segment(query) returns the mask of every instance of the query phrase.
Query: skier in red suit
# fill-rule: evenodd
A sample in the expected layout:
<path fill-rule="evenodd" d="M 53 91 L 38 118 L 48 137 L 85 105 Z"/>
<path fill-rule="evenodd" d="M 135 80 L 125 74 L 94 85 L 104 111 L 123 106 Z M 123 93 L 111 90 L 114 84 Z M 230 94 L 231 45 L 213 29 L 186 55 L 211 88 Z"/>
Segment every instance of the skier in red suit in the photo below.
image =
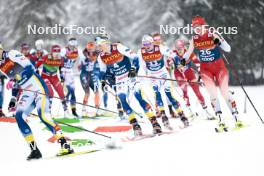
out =
<path fill-rule="evenodd" d="M 220 91 L 226 102 L 232 114 L 235 121 L 236 127 L 241 127 L 243 126 L 242 122 L 238 118 L 238 113 L 236 103 L 231 94 L 229 90 L 229 76 L 228 71 L 225 65 L 222 52 L 231 52 L 231 47 L 219 33 L 215 31 L 209 31 L 204 18 L 200 16 L 195 16 L 192 20 L 192 25 L 195 34 L 192 37 L 189 48 L 183 56 L 182 64 L 188 63 L 189 58 L 193 52 L 198 56 L 200 63 L 200 70 L 201 76 L 207 90 L 210 95 L 211 103 L 214 108 L 216 115 L 219 119 L 219 128 L 216 128 L 217 131 L 226 131 L 227 129 L 223 118 L 219 100 L 217 93 L 217 86 L 219 87 Z"/>
<path fill-rule="evenodd" d="M 198 77 L 197 77 L 194 69 L 192 68 L 193 62 L 195 63 L 199 62 L 197 58 L 193 52 L 190 57 L 184 66 L 176 62 L 172 59 L 171 58 L 169 62 L 170 66 L 173 62 L 174 64 L 174 75 L 176 80 L 178 80 L 178 84 L 181 89 L 182 89 L 183 93 L 183 97 L 186 102 L 186 105 L 190 110 L 191 111 L 189 98 L 188 93 L 188 84 L 189 84 L 197 97 L 202 107 L 205 111 L 205 116 L 210 120 L 215 118 L 209 113 L 209 112 L 203 96 L 201 92 L 200 91 L 200 86 L 197 81 L 198 81 Z M 182 58 L 185 52 L 186 52 L 185 41 L 181 39 L 177 39 L 175 43 L 175 48 L 174 52 L 179 56 Z"/>

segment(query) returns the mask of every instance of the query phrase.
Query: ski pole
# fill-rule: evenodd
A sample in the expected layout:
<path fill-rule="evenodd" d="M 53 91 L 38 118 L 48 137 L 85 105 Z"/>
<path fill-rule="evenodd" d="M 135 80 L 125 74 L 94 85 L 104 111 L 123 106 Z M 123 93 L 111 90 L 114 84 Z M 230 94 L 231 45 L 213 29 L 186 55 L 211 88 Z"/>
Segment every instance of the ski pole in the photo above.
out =
<path fill-rule="evenodd" d="M 155 79 L 169 81 L 183 82 L 194 83 L 198 84 L 202 84 L 202 82 L 194 81 L 180 80 L 173 79 L 167 78 L 162 78 L 151 76 L 137 75 L 137 77 L 142 78 Z"/>
<path fill-rule="evenodd" d="M 52 118 L 54 122 L 56 122 L 58 124 L 66 125 L 67 126 L 78 129 L 84 131 L 98 135 L 108 138 L 110 138 L 111 140 L 112 137 L 99 133 L 86 129 L 85 128 L 72 125 L 69 124 L 64 122 L 59 121 L 53 118 Z M 34 116 L 38 116 L 38 115 L 34 113 L 29 113 Z"/>
<path fill-rule="evenodd" d="M 72 125 L 59 121 L 58 121 L 54 119 L 53 118 L 54 122 L 55 122 L 59 124 L 65 125 L 70 127 L 78 129 L 84 131 L 95 134 L 96 135 L 102 136 L 110 139 L 113 137 L 109 136 L 99 133 L 86 129 L 85 128 Z"/>
<path fill-rule="evenodd" d="M 237 81 L 239 82 L 240 86 L 245 94 L 250 103 L 255 111 L 257 115 L 263 124 L 264 124 L 264 122 L 258 111 L 252 101 L 245 89 L 243 84 L 241 80 L 239 79 L 238 74 L 236 70 L 233 66 L 228 60 L 226 56 L 225 56 L 223 52 L 223 56 L 227 64 L 228 64 L 232 71 Z"/>
<path fill-rule="evenodd" d="M 48 96 L 50 95 L 47 95 L 47 94 L 36 91 L 34 91 L 29 89 L 25 89 L 19 88 L 20 90 L 25 91 L 31 92 L 42 95 Z M 93 108 L 97 109 L 97 107 L 89 105 L 86 105 L 82 103 L 78 102 L 75 103 L 77 104 Z M 110 112 L 115 114 L 119 114 L 117 112 L 110 110 L 102 108 L 98 108 L 98 109 Z M 58 100 L 63 100 L 63 99 L 59 97 L 54 96 L 51 98 L 60 99 Z M 68 102 L 70 102 L 70 100 L 65 100 Z"/>

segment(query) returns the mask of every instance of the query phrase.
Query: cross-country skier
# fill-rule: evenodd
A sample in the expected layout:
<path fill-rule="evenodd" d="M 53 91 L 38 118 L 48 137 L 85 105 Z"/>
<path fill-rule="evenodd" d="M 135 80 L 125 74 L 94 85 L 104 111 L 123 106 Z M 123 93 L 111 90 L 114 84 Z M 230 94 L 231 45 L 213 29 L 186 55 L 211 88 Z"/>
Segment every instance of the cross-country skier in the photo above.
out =
<path fill-rule="evenodd" d="M 94 104 L 95 102 L 96 112 L 96 116 L 99 115 L 100 101 L 99 87 L 100 79 L 100 70 L 99 65 L 97 59 L 98 55 L 98 51 L 96 50 L 96 46 L 94 42 L 88 42 L 85 49 L 83 51 L 85 58 L 82 58 L 80 62 L 79 68 L 81 72 L 80 75 L 80 81 L 84 91 L 85 91 L 85 95 L 83 101 L 84 106 L 83 107 L 82 112 L 82 116 L 84 117 L 88 116 L 88 114 L 87 109 L 85 105 L 87 105 L 90 94 L 90 88 L 92 89 L 95 95 Z"/>
<path fill-rule="evenodd" d="M 110 69 L 108 69 L 104 75 L 106 75 L 105 76 L 104 80 L 105 79 L 106 85 L 103 90 L 102 88 L 103 94 L 103 100 L 104 106 L 107 110 L 108 106 L 108 98 L 109 94 L 110 94 L 115 97 L 117 104 L 118 115 L 121 121 L 126 119 L 126 114 L 125 116 L 124 111 L 123 109 L 120 101 L 117 95 L 116 87 L 116 83 L 115 76 L 112 70 Z M 108 34 L 104 34 L 101 36 L 108 40 L 110 40 L 110 36 Z M 113 92 L 111 92 L 111 89 L 115 91 Z M 119 43 L 121 42 L 116 42 L 116 44 Z M 100 78 L 101 80 L 101 75 Z"/>
<path fill-rule="evenodd" d="M 146 74 L 153 77 L 162 78 L 169 78 L 169 76 L 165 65 L 166 61 L 164 57 L 164 56 L 171 57 L 179 61 L 179 57 L 172 51 L 163 45 L 154 45 L 154 42 L 152 36 L 148 35 L 144 35 L 142 39 L 142 47 L 139 51 L 138 53 L 140 60 L 140 67 L 141 67 L 146 70 Z M 172 97 L 171 90 L 171 85 L 169 81 L 167 81 L 159 79 L 151 79 L 151 81 L 156 97 L 156 103 L 158 106 L 161 113 L 162 120 L 165 126 L 168 127 L 170 126 L 169 120 L 166 114 L 165 113 L 164 104 L 160 92 L 163 87 L 166 95 L 178 113 L 181 119 L 185 126 L 188 126 L 189 124 L 188 120 L 184 114 L 185 113 L 181 110 L 179 102 Z"/>
<path fill-rule="evenodd" d="M 236 103 L 232 97 L 228 90 L 229 75 L 223 59 L 222 51 L 228 52 L 232 51 L 230 46 L 221 35 L 213 31 L 210 31 L 205 27 L 206 23 L 204 18 L 200 16 L 195 16 L 192 20 L 192 25 L 195 33 L 190 41 L 190 45 L 187 51 L 183 56 L 182 63 L 188 61 L 190 57 L 193 52 L 197 53 L 200 63 L 200 70 L 201 76 L 206 88 L 210 95 L 212 105 L 213 105 L 216 115 L 219 119 L 219 128 L 215 129 L 223 132 L 227 130 L 222 114 L 219 99 L 217 95 L 217 86 L 219 86 L 220 91 L 226 102 L 232 114 L 235 121 L 236 127 L 240 127 L 244 124 L 238 119 L 238 113 Z"/>
<path fill-rule="evenodd" d="M 197 97 L 202 107 L 203 108 L 208 119 L 212 120 L 214 118 L 210 113 L 205 102 L 205 100 L 201 92 L 200 91 L 200 86 L 198 82 L 198 77 L 196 77 L 196 73 L 192 67 L 194 61 L 197 62 L 197 58 L 193 53 L 190 57 L 190 59 L 186 62 L 184 66 L 180 64 L 181 60 L 180 59 L 177 63 L 172 57 L 172 61 L 174 64 L 174 75 L 176 80 L 178 80 L 178 84 L 181 89 L 182 89 L 183 93 L 183 97 L 186 102 L 186 106 L 190 109 L 190 103 L 189 99 L 187 86 L 189 84 Z M 185 40 L 179 39 L 175 41 L 175 48 L 174 52 L 181 58 L 182 58 L 187 49 L 186 48 Z"/>
<path fill-rule="evenodd" d="M 68 45 L 64 48 L 62 49 L 61 54 L 64 59 L 64 63 L 61 69 L 61 80 L 65 85 L 67 89 L 67 93 L 66 96 L 67 100 L 70 100 L 71 108 L 73 116 L 78 117 L 79 117 L 76 111 L 76 97 L 75 93 L 74 68 L 75 64 L 78 59 L 80 59 L 84 58 L 82 51 L 78 48 L 78 43 L 76 38 L 70 38 L 68 41 Z"/>
<path fill-rule="evenodd" d="M 35 64 L 35 63 L 38 59 L 35 54 L 31 54 L 30 52 L 30 48 L 28 44 L 26 43 L 22 43 L 20 46 L 20 51 L 34 66 Z M 18 89 L 19 86 L 16 84 L 15 84 L 12 89 L 12 97 L 10 101 L 11 105 L 13 104 L 13 100 L 17 99 L 17 97 L 18 99 L 21 93 L 21 90 Z M 14 113 L 16 111 L 16 107 L 9 106 L 8 109 L 9 112 Z M 37 73 L 39 74 L 38 70 L 36 70 L 36 74 Z"/>
<path fill-rule="evenodd" d="M 34 63 L 43 57 L 41 56 L 47 55 L 48 53 L 44 48 L 44 41 L 41 39 L 39 39 L 35 41 L 35 48 L 34 48 L 30 50 L 30 54 L 34 56 L 34 59 L 31 59 L 31 63 L 34 65 L 36 64 Z M 39 70 L 43 69 L 40 67 L 37 71 L 38 74 L 39 72 Z"/>
<path fill-rule="evenodd" d="M 26 116 L 36 108 L 37 108 L 38 115 L 41 120 L 53 134 L 57 137 L 58 141 L 61 145 L 61 149 L 58 155 L 63 155 L 73 153 L 73 151 L 70 146 L 65 139 L 62 133 L 60 128 L 57 124 L 53 122 L 49 115 L 49 102 L 48 91 L 46 86 L 43 80 L 39 75 L 35 73 L 35 69 L 28 59 L 18 51 L 14 50 L 4 51 L 1 46 L 0 51 L 0 72 L 6 76 L 10 79 L 7 85 L 8 89 L 12 88 L 16 81 L 22 91 L 19 99 L 17 103 L 15 99 L 12 106 L 17 106 L 16 114 L 15 117 L 19 128 L 22 134 L 29 145 L 31 150 L 30 155 L 26 158 L 29 160 L 34 159 L 38 159 L 42 157 L 41 153 L 37 146 L 31 130 L 25 119 Z"/>
<path fill-rule="evenodd" d="M 138 59 L 137 55 L 128 48 L 123 45 L 119 43 L 112 43 L 105 37 L 96 37 L 96 43 L 99 48 L 100 52 L 98 59 L 100 66 L 101 72 L 105 73 L 109 70 L 111 70 L 115 77 L 116 83 L 116 90 L 118 99 L 121 103 L 122 107 L 128 116 L 128 119 L 133 128 L 134 132 L 136 136 L 142 135 L 142 131 L 140 126 L 136 118 L 136 114 L 129 104 L 127 100 L 130 92 L 131 91 L 138 101 L 141 107 L 143 108 L 146 115 L 152 123 L 153 129 L 153 133 L 161 133 L 161 128 L 154 114 L 151 110 L 150 105 L 143 99 L 141 95 L 140 82 L 137 81 L 135 77 L 137 73 L 138 69 Z M 105 76 L 103 73 L 102 78 L 102 87 L 104 88 L 106 84 L 105 80 Z"/>
<path fill-rule="evenodd" d="M 34 66 L 35 62 L 39 59 L 38 58 L 35 54 L 30 53 L 30 46 L 26 43 L 22 43 L 20 46 L 20 51 L 24 56 L 30 60 L 30 61 Z"/>
<path fill-rule="evenodd" d="M 52 106 L 52 99 L 54 96 L 53 88 L 57 93 L 62 102 L 63 108 L 66 113 L 67 109 L 67 105 L 66 101 L 62 84 L 59 79 L 59 66 L 60 68 L 63 64 L 63 59 L 61 56 L 61 47 L 58 45 L 52 45 L 51 47 L 50 54 L 45 55 L 36 61 L 35 65 L 37 69 L 42 65 L 43 65 L 43 68 L 41 74 L 42 79 L 44 80 L 47 86 L 49 91 L 50 103 L 50 109 Z"/>
<path fill-rule="evenodd" d="M 161 36 L 160 33 L 156 32 L 154 32 L 150 35 L 152 36 L 154 45 L 165 45 L 164 41 L 163 41 Z M 166 102 L 167 100 L 168 107 L 171 117 L 175 118 L 176 116 L 177 118 L 177 114 L 174 112 L 172 103 L 170 101 L 167 96 L 166 98 Z M 158 116 L 161 116 L 161 114 L 157 105 L 156 106 L 156 111 L 158 112 Z M 170 77 L 171 75 L 171 74 L 170 70 L 166 69 L 169 71 Z"/>

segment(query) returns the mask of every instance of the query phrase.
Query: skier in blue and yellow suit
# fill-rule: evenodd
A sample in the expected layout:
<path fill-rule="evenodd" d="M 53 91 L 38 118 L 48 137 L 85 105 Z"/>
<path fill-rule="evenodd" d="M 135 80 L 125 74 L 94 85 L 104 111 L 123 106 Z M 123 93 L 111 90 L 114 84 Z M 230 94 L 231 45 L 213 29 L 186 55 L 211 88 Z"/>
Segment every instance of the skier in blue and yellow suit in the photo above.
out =
<path fill-rule="evenodd" d="M 100 66 L 101 73 L 102 79 L 102 88 L 105 84 L 105 75 L 107 71 L 112 72 L 114 77 L 116 81 L 116 93 L 119 100 L 124 110 L 128 116 L 128 119 L 133 128 L 135 135 L 142 135 L 142 130 L 135 117 L 135 111 L 131 107 L 127 100 L 130 93 L 132 93 L 136 98 L 138 102 L 143 109 L 146 115 L 149 119 L 152 124 L 153 128 L 153 133 L 161 133 L 161 127 L 157 121 L 155 116 L 151 109 L 150 105 L 143 99 L 141 95 L 140 82 L 136 79 L 136 75 L 139 68 L 138 59 L 137 55 L 128 48 L 123 45 L 119 43 L 111 43 L 108 38 L 104 37 L 96 37 L 96 43 L 100 51 L 98 58 L 98 62 Z"/>
<path fill-rule="evenodd" d="M 41 77 L 37 74 L 35 72 L 34 66 L 30 62 L 24 55 L 19 52 L 15 50 L 8 51 L 4 51 L 2 45 L 0 48 L 0 69 L 1 73 L 5 75 L 10 79 L 7 85 L 7 88 L 13 88 L 14 83 L 18 85 L 21 91 L 17 104 L 16 101 L 16 96 L 12 97 L 9 107 L 16 107 L 16 119 L 19 129 L 31 148 L 31 152 L 27 159 L 29 160 L 34 159 L 38 159 L 42 157 L 41 153 L 36 145 L 35 140 L 33 136 L 32 131 L 25 119 L 33 109 L 37 108 L 38 115 L 41 120 L 53 134 L 57 137 L 58 141 L 61 145 L 61 149 L 58 155 L 63 155 L 68 154 L 73 152 L 70 146 L 66 141 L 62 133 L 60 128 L 51 118 L 49 112 L 49 102 L 48 91 L 47 87 Z"/>

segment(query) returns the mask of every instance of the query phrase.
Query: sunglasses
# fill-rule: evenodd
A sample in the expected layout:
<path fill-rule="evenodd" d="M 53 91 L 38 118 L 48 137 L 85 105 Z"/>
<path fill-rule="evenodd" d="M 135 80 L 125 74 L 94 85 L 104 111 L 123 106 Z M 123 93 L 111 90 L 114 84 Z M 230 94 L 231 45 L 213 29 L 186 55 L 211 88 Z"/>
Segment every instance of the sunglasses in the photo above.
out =
<path fill-rule="evenodd" d="M 156 36 L 152 38 L 155 40 L 153 41 L 160 41 L 161 39 L 161 37 L 160 36 Z"/>
<path fill-rule="evenodd" d="M 150 42 L 144 42 L 143 45 L 143 47 L 148 47 L 152 45 L 152 43 Z"/>

